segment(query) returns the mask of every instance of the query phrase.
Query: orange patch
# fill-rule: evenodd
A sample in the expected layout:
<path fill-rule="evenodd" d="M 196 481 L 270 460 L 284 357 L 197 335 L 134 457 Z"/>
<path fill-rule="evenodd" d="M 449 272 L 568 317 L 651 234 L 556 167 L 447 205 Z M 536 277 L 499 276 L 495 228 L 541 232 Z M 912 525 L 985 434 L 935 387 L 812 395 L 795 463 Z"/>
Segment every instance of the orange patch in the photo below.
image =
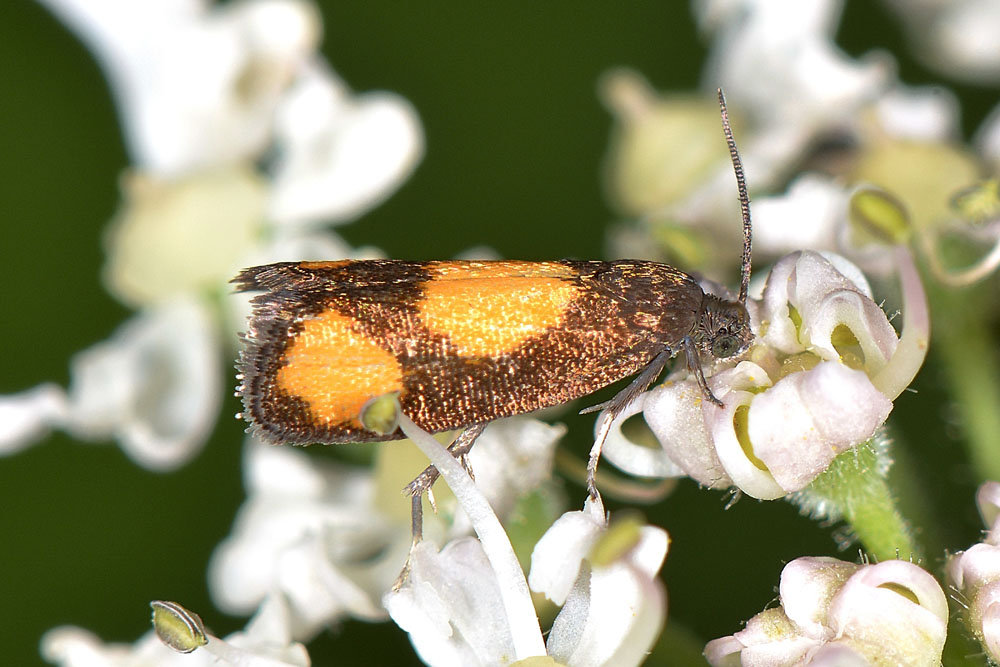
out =
<path fill-rule="evenodd" d="M 485 264 L 474 262 L 465 263 L 452 262 L 435 264 L 427 268 L 436 277 L 423 284 L 424 298 L 416 304 L 423 322 L 433 331 L 446 335 L 462 357 L 496 357 L 513 351 L 530 338 L 542 335 L 546 330 L 560 325 L 571 302 L 577 297 L 578 287 L 560 278 L 574 275 L 570 270 L 560 264 L 509 262 Z"/>
<path fill-rule="evenodd" d="M 442 262 L 427 262 L 426 270 L 433 279 L 458 280 L 526 278 L 553 278 L 572 279 L 576 274 L 569 267 L 557 262 L 501 261 L 440 261 Z"/>
<path fill-rule="evenodd" d="M 305 269 L 314 270 L 320 270 L 331 269 L 346 265 L 354 261 L 355 260 L 337 260 L 335 261 L 309 261 L 299 262 L 298 266 Z"/>
<path fill-rule="evenodd" d="M 276 383 L 284 391 L 305 401 L 318 422 L 328 424 L 347 423 L 360 428 L 359 416 L 363 405 L 371 398 L 402 389 L 400 366 L 394 357 L 353 328 L 351 319 L 331 309 L 305 321 L 300 331 L 287 347 L 284 356 L 284 365 L 276 373 Z"/>

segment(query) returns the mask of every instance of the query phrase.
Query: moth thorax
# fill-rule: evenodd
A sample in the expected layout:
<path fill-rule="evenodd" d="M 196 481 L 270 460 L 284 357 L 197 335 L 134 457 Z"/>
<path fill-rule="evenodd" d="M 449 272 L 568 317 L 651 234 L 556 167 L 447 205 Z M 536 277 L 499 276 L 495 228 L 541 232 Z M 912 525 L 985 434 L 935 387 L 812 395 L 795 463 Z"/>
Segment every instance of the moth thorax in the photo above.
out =
<path fill-rule="evenodd" d="M 748 311 L 743 303 L 727 300 L 707 293 L 703 299 L 696 328 L 692 337 L 704 360 L 713 359 L 722 359 L 738 356 L 748 349 L 753 339 Z"/>

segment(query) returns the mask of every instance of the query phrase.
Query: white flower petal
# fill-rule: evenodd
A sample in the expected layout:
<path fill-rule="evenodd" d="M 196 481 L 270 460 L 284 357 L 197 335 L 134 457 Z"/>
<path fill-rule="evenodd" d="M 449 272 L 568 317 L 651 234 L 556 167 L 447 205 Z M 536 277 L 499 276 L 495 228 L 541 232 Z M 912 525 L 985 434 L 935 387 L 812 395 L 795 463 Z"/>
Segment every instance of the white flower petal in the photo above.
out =
<path fill-rule="evenodd" d="M 294 616 L 294 637 L 304 639 L 346 614 L 368 619 L 383 617 L 378 601 L 399 574 L 410 543 L 409 526 L 388 522 L 373 509 L 374 484 L 369 470 L 336 465 L 325 465 L 297 449 L 267 445 L 248 438 L 245 459 L 245 474 L 249 497 L 241 508 L 230 536 L 217 547 L 209 567 L 209 585 L 216 604 L 230 613 L 249 613 L 276 590 L 287 596 Z"/>
<path fill-rule="evenodd" d="M 319 63 L 314 63 L 293 89 L 279 111 L 277 130 L 280 153 L 274 171 L 274 190 L 270 209 L 273 220 L 289 223 L 339 222 L 353 219 L 387 198 L 412 171 L 423 154 L 423 138 L 417 114 L 407 101 L 393 93 L 379 92 L 351 97 L 339 80 Z"/>
<path fill-rule="evenodd" d="M 754 394 L 744 391 L 731 391 L 726 397 L 724 407 L 706 418 L 712 434 L 712 440 L 721 465 L 731 483 L 749 496 L 762 500 L 769 500 L 784 496 L 787 492 L 775 479 L 765 464 L 745 448 L 736 429 L 736 414 L 739 409 L 751 405 L 755 398 Z"/>
<path fill-rule="evenodd" d="M 199 451 L 215 422 L 222 391 L 222 381 L 217 366 L 218 335 L 210 314 L 203 304 L 189 299 L 149 309 L 121 327 L 111 339 L 77 354 L 72 361 L 72 379 L 66 428 L 76 436 L 87 439 L 101 439 L 114 436 L 128 455 L 139 464 L 152 469 L 167 470 L 183 464 Z"/>
<path fill-rule="evenodd" d="M 608 567 L 591 569 L 585 567 L 559 615 L 555 619 L 547 644 L 549 655 L 561 663 L 578 667 L 599 667 L 605 665 L 639 665 L 645 660 L 662 627 L 666 612 L 666 601 L 662 586 L 658 580 L 636 570 L 625 563 L 616 563 Z"/>
<path fill-rule="evenodd" d="M 134 161 L 154 172 L 169 176 L 259 155 L 270 138 L 272 117 L 281 95 L 307 56 L 319 45 L 320 20 L 314 5 L 297 0 L 249 0 L 209 10 L 204 2 L 143 2 L 141 10 L 127 0 L 46 0 L 51 8 L 78 31 L 102 63 L 112 86 Z"/>
<path fill-rule="evenodd" d="M 990 531 L 987 541 L 996 545 L 1000 536 L 997 532 L 1000 515 L 1000 482 L 989 481 L 984 483 L 978 488 L 976 496 L 976 503 L 984 523 Z"/>
<path fill-rule="evenodd" d="M 329 531 L 329 534 L 311 534 L 281 550 L 273 562 L 274 572 L 273 585 L 286 597 L 294 615 L 291 632 L 293 638 L 309 641 L 320 631 L 345 615 L 369 621 L 385 620 L 385 612 L 379 603 L 386 586 L 374 590 L 365 589 L 368 577 L 363 576 L 368 570 L 376 568 L 376 564 L 362 561 L 354 562 L 347 558 L 339 562 L 333 554 L 336 550 L 327 543 L 343 536 L 340 532 Z M 393 564 L 395 572 L 401 567 L 401 559 L 394 559 Z M 373 547 L 378 547 L 378 541 L 372 540 Z"/>
<path fill-rule="evenodd" d="M 975 599 L 979 588 L 994 581 L 1000 581 L 1000 546 L 983 543 L 977 543 L 965 551 L 954 554 L 948 561 L 947 572 L 950 582 L 969 599 Z"/>
<path fill-rule="evenodd" d="M 672 461 L 666 451 L 634 443 L 627 438 L 621 428 L 625 421 L 644 410 L 646 398 L 652 393 L 646 392 L 636 397 L 612 423 L 602 449 L 603 458 L 628 474 L 652 478 L 668 478 L 684 476 L 686 474 L 682 468 Z M 600 420 L 595 421 L 595 437 L 600 429 Z"/>
<path fill-rule="evenodd" d="M 16 453 L 45 437 L 51 429 L 61 426 L 65 422 L 67 411 L 67 398 L 65 392 L 57 385 L 46 383 L 29 390 L 15 394 L 0 396 L 0 454 L 5 455 Z"/>
<path fill-rule="evenodd" d="M 754 251 L 772 255 L 780 255 L 803 248 L 833 248 L 836 244 L 838 226 L 844 222 L 847 210 L 848 194 L 844 187 L 827 177 L 808 173 L 797 178 L 783 195 L 757 198 L 753 201 Z"/>
<path fill-rule="evenodd" d="M 928 87 L 912 88 L 897 86 L 878 100 L 875 110 L 879 117 L 880 125 L 889 136 L 905 140 L 950 142 L 958 139 L 960 111 L 959 104 L 954 94 L 942 87 Z"/>
<path fill-rule="evenodd" d="M 833 40 L 840 14 L 840 3 L 835 0 L 808 2 L 764 0 L 746 0 L 739 2 L 715 1 L 701 6 L 702 25 L 715 32 L 712 52 L 702 78 L 713 88 L 720 86 L 725 90 L 731 108 L 750 116 L 757 124 L 755 132 L 740 148 L 748 171 L 759 187 L 778 177 L 791 159 L 797 159 L 812 137 L 826 129 L 838 127 L 861 107 L 877 96 L 886 85 L 892 70 L 890 58 L 882 55 L 862 61 L 852 59 L 838 49 Z"/>
<path fill-rule="evenodd" d="M 752 617 L 747 623 L 745 628 L 732 636 L 714 640 L 706 644 L 705 655 L 712 665 L 730 667 L 761 667 L 792 666 L 802 664 L 801 660 L 812 651 L 822 645 L 821 641 L 801 635 L 785 615 L 781 608 L 766 610 Z"/>
<path fill-rule="evenodd" d="M 164 180 L 141 173 L 128 174 L 123 181 L 123 202 L 109 228 L 106 240 L 108 254 L 102 277 L 110 292 L 126 304 L 138 307 L 167 300 L 181 294 L 218 292 L 241 266 L 240 259 L 259 243 L 266 201 L 266 183 L 245 164 L 198 174 L 189 177 Z"/>
<path fill-rule="evenodd" d="M 941 3 L 941 10 L 931 25 L 927 27 L 925 37 L 930 42 L 922 47 L 928 49 L 932 57 L 925 54 L 925 59 L 935 67 L 965 81 L 994 84 L 1000 80 L 1000 54 L 996 48 L 997 28 L 1000 23 L 1000 6 L 990 0 L 965 0 L 961 2 Z"/>
<path fill-rule="evenodd" d="M 788 375 L 766 391 L 754 397 L 748 415 L 748 432 L 754 455 L 762 461 L 777 483 L 787 492 L 800 490 L 825 469 L 837 454 L 871 437 L 877 427 L 884 423 L 893 404 L 874 387 L 863 372 L 850 369 L 836 362 L 822 362 L 813 369 Z"/>
<path fill-rule="evenodd" d="M 917 566 L 904 561 L 892 560 L 862 568 L 848 580 L 830 603 L 829 625 L 837 635 L 852 640 L 855 647 L 871 659 L 876 657 L 887 664 L 938 665 L 945 641 L 949 607 L 941 587 L 931 575 Z"/>
<path fill-rule="evenodd" d="M 833 642 L 823 646 L 810 656 L 808 663 L 810 667 L 871 667 L 872 663 L 862 654 L 846 644 Z"/>
<path fill-rule="evenodd" d="M 695 382 L 684 381 L 665 384 L 652 389 L 644 400 L 643 415 L 647 423 L 660 442 L 666 455 L 675 465 L 701 484 L 713 488 L 727 488 L 731 483 L 719 459 L 700 404 L 703 399 L 700 390 Z"/>
<path fill-rule="evenodd" d="M 897 348 L 898 340 L 895 332 L 884 313 L 870 298 L 855 291 L 837 290 L 826 295 L 815 308 L 804 308 L 800 338 L 814 352 L 827 359 L 838 359 L 842 356 L 833 339 L 839 328 L 844 327 L 853 335 L 861 349 L 866 374 L 873 376 L 883 369 Z"/>
<path fill-rule="evenodd" d="M 602 505 L 588 498 L 583 511 L 567 512 L 557 519 L 536 544 L 532 553 L 529 586 L 535 592 L 542 593 L 556 604 L 561 605 L 565 602 L 577 579 L 581 565 L 600 536 L 607 528 Z"/>
<path fill-rule="evenodd" d="M 794 560 L 784 567 L 781 574 L 779 593 L 782 607 L 788 617 L 805 636 L 818 640 L 830 640 L 834 635 L 826 624 L 830 601 L 843 585 L 846 580 L 858 570 L 860 566 L 833 558 L 825 557 L 801 557 Z"/>
<path fill-rule="evenodd" d="M 433 545 L 425 541 L 417 544 L 411 555 L 409 579 L 399 590 L 388 593 L 382 601 L 395 622 L 409 634 L 415 649 L 425 663 L 436 666 L 493 665 L 507 664 L 516 660 L 516 653 L 496 578 L 480 543 L 472 538 L 463 538 L 449 543 L 439 554 Z"/>

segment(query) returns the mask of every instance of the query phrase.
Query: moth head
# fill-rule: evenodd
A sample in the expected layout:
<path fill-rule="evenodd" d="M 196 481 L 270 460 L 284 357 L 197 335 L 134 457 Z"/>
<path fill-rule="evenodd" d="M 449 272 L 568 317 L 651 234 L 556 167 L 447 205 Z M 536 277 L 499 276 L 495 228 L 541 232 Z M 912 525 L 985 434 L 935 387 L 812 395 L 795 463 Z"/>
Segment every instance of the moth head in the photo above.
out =
<path fill-rule="evenodd" d="M 738 356 L 748 349 L 754 338 L 750 325 L 750 318 L 745 306 L 741 302 L 725 300 L 707 293 L 704 298 L 693 337 L 703 360 L 714 359 L 726 359 Z"/>

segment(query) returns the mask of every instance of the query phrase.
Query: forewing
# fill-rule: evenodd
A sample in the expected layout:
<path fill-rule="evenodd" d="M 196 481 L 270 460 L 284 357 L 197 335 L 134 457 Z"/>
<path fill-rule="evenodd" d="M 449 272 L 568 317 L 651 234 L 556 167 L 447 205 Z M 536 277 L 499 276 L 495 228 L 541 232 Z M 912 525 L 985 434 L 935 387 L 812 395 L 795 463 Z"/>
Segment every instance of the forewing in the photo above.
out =
<path fill-rule="evenodd" d="M 691 327 L 701 292 L 686 275 L 663 265 L 634 262 L 408 262 L 378 260 L 270 265 L 244 270 L 235 281 L 241 290 L 266 290 L 254 299 L 254 311 L 239 364 L 247 417 L 269 440 L 285 442 L 346 442 L 385 439 L 363 429 L 357 419 L 365 401 L 388 392 L 399 392 L 402 410 L 420 426 L 432 432 L 468 426 L 565 402 L 639 371 L 656 353 L 680 340 L 671 329 Z M 676 317 L 663 319 L 663 298 L 679 306 Z"/>

